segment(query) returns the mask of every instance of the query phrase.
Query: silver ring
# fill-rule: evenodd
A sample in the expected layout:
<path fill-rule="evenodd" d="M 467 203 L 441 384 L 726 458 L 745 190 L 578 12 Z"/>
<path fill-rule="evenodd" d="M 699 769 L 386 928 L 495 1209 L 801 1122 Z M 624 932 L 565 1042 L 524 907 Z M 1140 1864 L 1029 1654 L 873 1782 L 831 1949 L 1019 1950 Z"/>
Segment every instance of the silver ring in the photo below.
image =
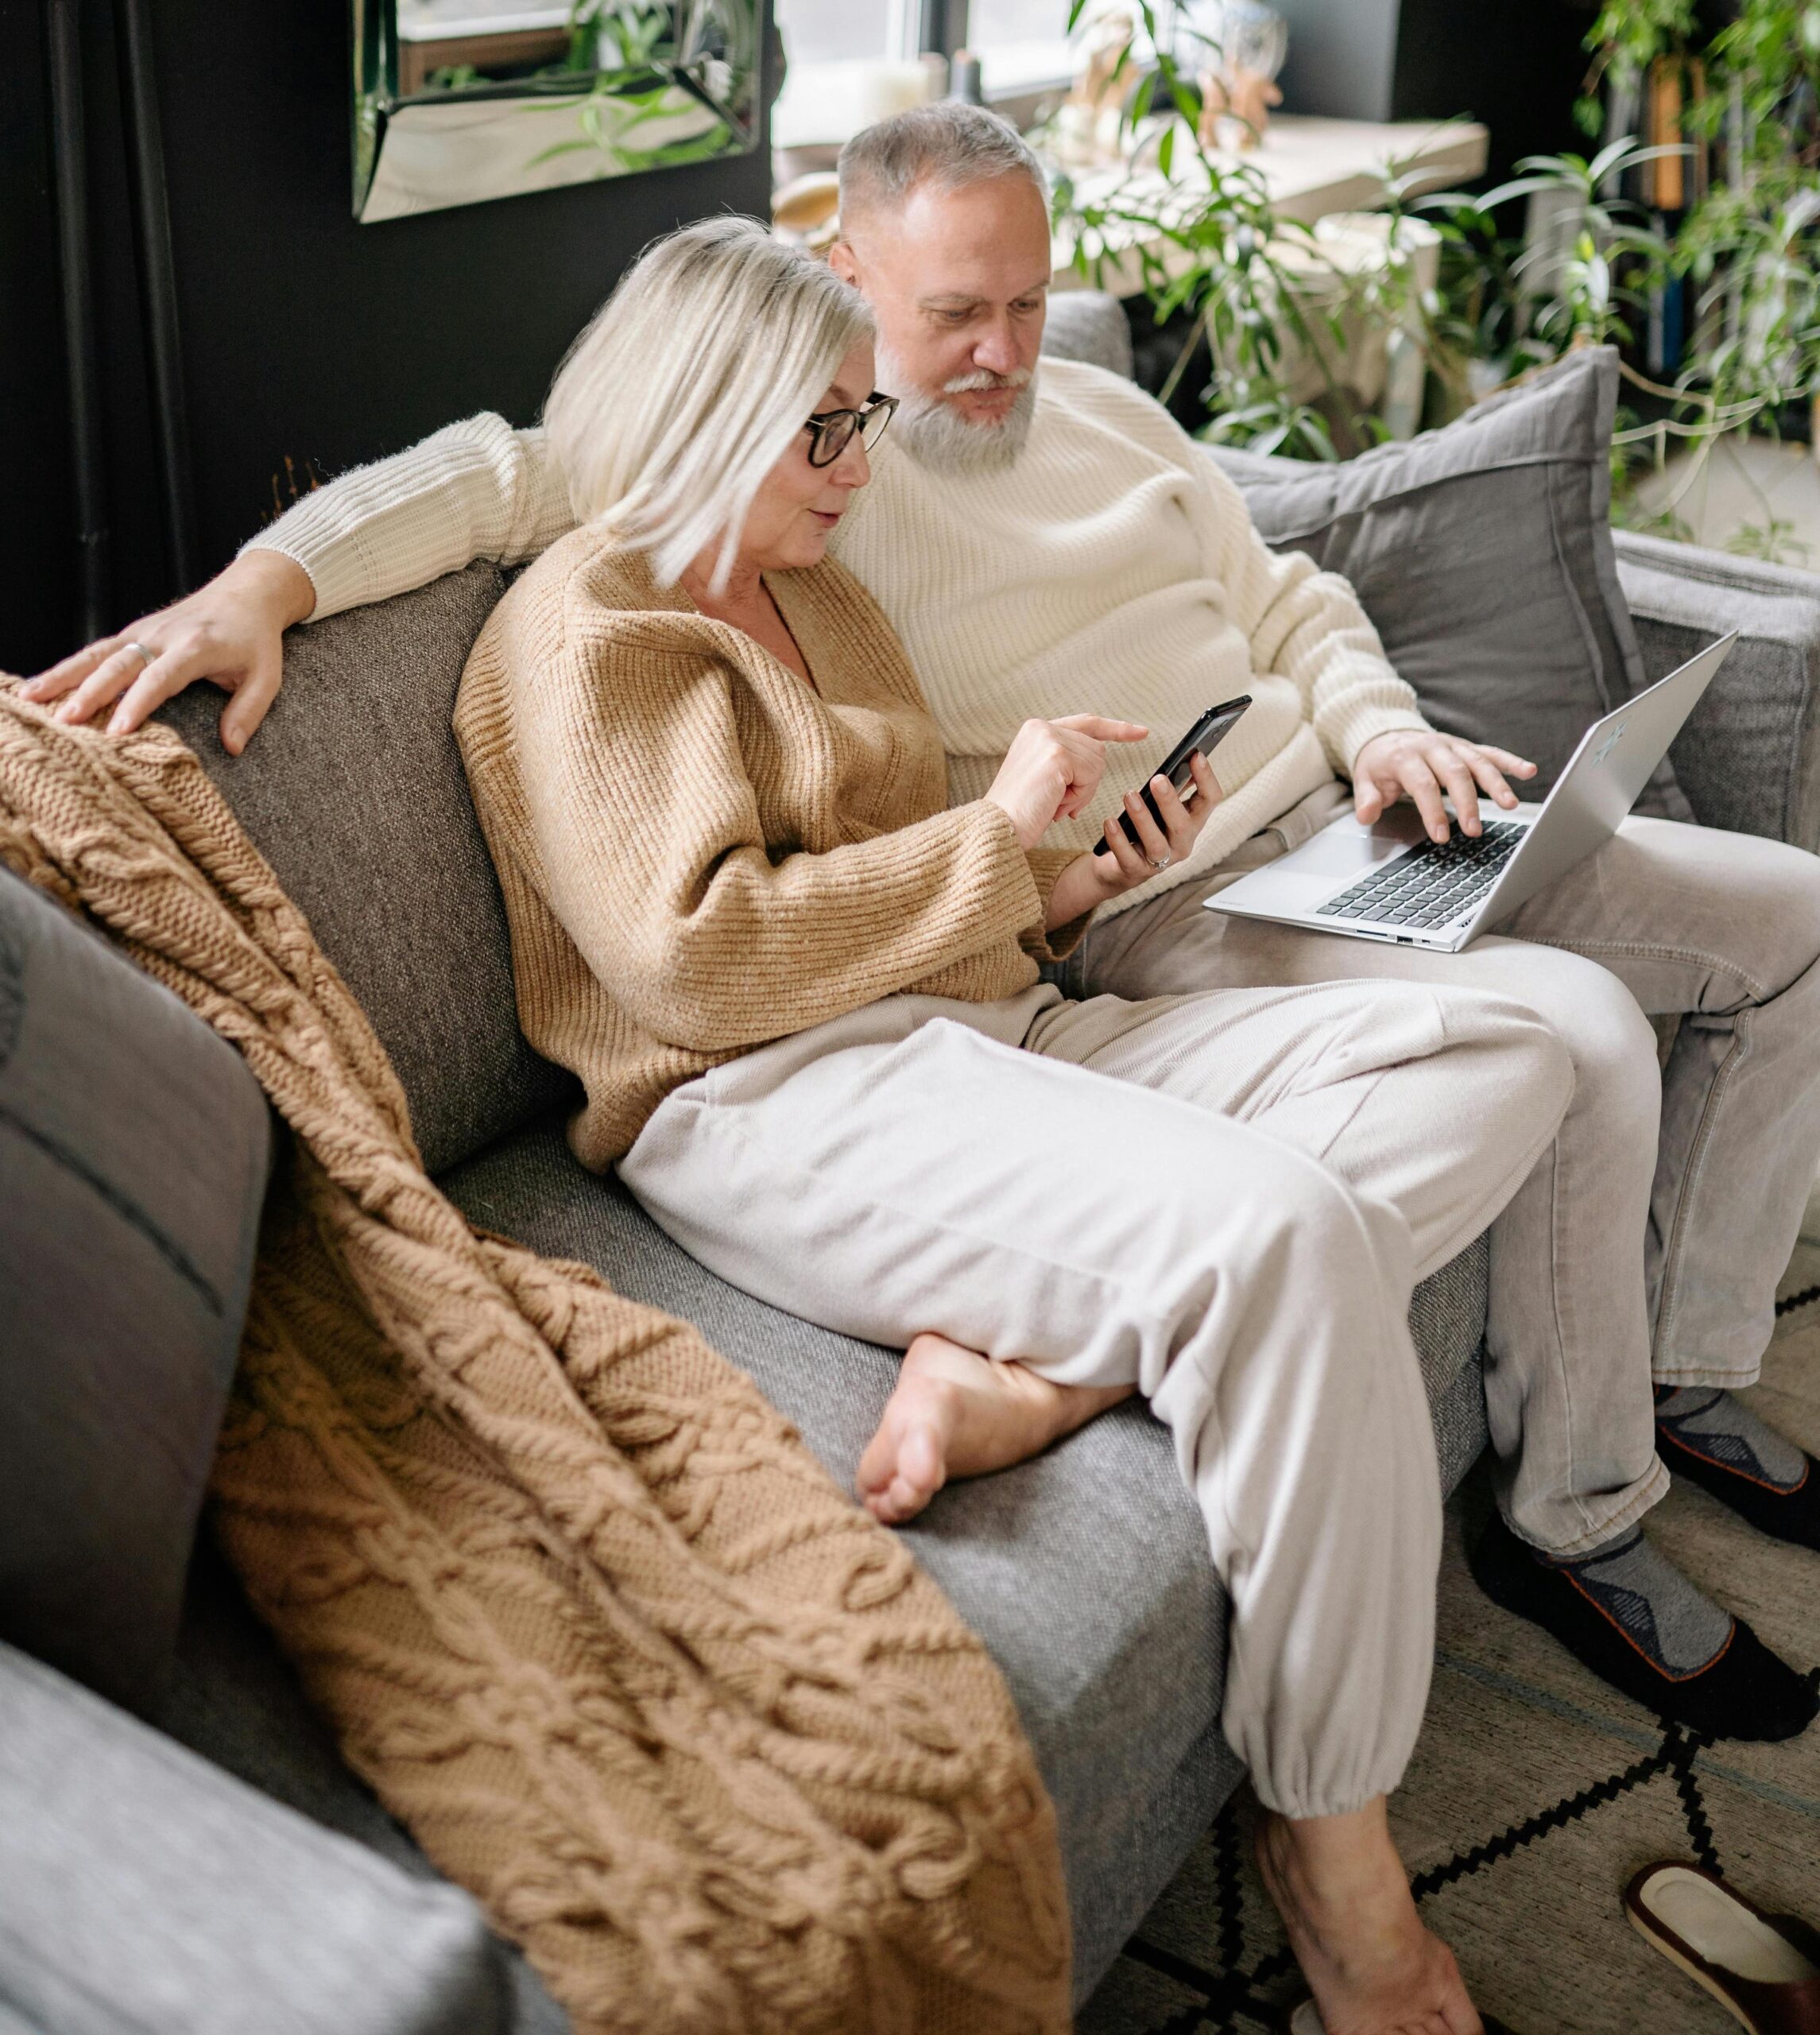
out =
<path fill-rule="evenodd" d="M 1172 858 L 1167 854 L 1160 859 L 1146 857 L 1146 859 L 1152 870 L 1159 873 L 1167 869 L 1170 866 Z"/>
<path fill-rule="evenodd" d="M 147 666 L 155 660 L 156 653 L 136 640 L 129 640 L 123 647 L 137 652 Z"/>

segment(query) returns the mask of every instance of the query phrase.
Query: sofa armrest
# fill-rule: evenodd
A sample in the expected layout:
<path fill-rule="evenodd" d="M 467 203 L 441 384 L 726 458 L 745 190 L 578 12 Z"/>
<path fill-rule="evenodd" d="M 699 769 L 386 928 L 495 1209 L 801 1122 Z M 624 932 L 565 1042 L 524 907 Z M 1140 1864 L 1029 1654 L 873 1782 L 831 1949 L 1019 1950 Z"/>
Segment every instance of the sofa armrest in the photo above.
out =
<path fill-rule="evenodd" d="M 1779 839 L 1815 851 L 1820 844 L 1820 576 L 1621 530 L 1614 534 L 1620 581 L 1633 617 L 1648 677 L 1652 682 L 1671 671 L 1717 635 L 1736 628 L 1741 638 L 1671 751 L 1675 770 L 1698 819 L 1704 824 Z"/>
<path fill-rule="evenodd" d="M 291 2035 L 491 2035 L 504 2025 L 507 2001 L 501 1953 L 472 1900 L 446 1882 L 413 1878 L 359 1845 L 284 1808 L 29 1657 L 0 1644 L 0 1998 L 45 2035 L 233 2035 L 281 2029 Z"/>

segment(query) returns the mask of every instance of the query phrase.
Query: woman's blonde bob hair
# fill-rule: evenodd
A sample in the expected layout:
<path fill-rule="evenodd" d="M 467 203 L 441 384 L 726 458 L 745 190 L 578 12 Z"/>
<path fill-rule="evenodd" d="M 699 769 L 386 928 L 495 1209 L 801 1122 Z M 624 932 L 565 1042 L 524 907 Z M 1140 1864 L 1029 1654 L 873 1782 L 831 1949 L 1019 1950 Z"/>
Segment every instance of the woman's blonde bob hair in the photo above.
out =
<path fill-rule="evenodd" d="M 720 540 L 714 583 L 724 587 L 753 501 L 766 475 L 790 448 L 856 343 L 872 338 L 874 321 L 861 297 L 817 258 L 774 239 L 753 221 L 728 217 L 695 223 L 649 246 L 571 347 L 555 378 L 544 410 L 547 434 L 579 522 L 603 524 L 623 541 L 649 552 L 658 583 L 670 585 L 707 546 Z"/>

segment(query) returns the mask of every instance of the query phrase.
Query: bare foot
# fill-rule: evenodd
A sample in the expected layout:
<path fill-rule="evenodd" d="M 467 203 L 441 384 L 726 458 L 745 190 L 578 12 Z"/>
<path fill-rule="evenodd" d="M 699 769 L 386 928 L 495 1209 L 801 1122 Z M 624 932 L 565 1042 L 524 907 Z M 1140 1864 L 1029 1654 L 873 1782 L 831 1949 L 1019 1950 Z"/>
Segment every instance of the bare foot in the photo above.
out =
<path fill-rule="evenodd" d="M 862 1456 L 857 1477 L 858 1493 L 868 1510 L 885 1523 L 899 1523 L 920 1512 L 949 1479 L 979 1475 L 1024 1461 L 1131 1393 L 1131 1388 L 1058 1386 L 1015 1361 L 994 1362 L 939 1335 L 924 1333 L 912 1339 L 878 1429 Z"/>
<path fill-rule="evenodd" d="M 1482 2023 L 1470 2002 L 1451 1952 L 1419 1921 L 1388 1824 L 1384 1798 L 1350 1814 L 1294 1820 L 1266 1811 L 1257 1829 L 1257 1849 L 1260 1869 L 1317 2004 L 1326 2035 L 1483 2035 Z"/>

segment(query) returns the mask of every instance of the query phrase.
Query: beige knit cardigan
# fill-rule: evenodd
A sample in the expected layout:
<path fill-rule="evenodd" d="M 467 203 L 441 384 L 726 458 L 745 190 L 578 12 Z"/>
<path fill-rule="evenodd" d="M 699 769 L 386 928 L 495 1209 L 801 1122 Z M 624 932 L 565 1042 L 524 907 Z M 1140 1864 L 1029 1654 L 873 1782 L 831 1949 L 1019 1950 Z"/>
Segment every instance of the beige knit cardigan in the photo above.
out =
<path fill-rule="evenodd" d="M 1067 2022 L 1068 1930 L 1054 1818 L 1005 1686 L 985 1652 L 894 1537 L 849 1503 L 755 1386 L 680 1322 L 615 1295 L 595 1274 L 474 1231 L 423 1173 L 397 1081 L 370 1026 L 190 751 L 157 727 L 119 741 L 59 724 L 0 685 L 0 858 L 25 878 L 83 913 L 240 1049 L 294 1136 L 288 1179 L 270 1197 L 237 1383 L 212 1481 L 215 1529 L 358 1773 L 529 1956 L 583 2035 L 800 2035 L 853 2029 L 907 2035 L 1047 2035 Z"/>
<path fill-rule="evenodd" d="M 718 1064 L 900 991 L 986 1002 L 1021 992 L 1085 930 L 1086 920 L 1046 936 L 1046 903 L 1058 875 L 1078 851 L 1024 848 L 1006 813 L 984 798 L 950 810 L 942 741 L 896 634 L 865 588 L 834 561 L 765 579 L 811 674 L 809 685 L 744 631 L 701 615 L 682 588 L 656 587 L 645 556 L 587 526 L 552 545 L 496 606 L 470 656 L 453 722 L 507 908 L 520 1024 L 533 1046 L 579 1076 L 587 1100 L 570 1130 L 577 1156 L 597 1169 L 623 1153 L 668 1091 Z"/>

